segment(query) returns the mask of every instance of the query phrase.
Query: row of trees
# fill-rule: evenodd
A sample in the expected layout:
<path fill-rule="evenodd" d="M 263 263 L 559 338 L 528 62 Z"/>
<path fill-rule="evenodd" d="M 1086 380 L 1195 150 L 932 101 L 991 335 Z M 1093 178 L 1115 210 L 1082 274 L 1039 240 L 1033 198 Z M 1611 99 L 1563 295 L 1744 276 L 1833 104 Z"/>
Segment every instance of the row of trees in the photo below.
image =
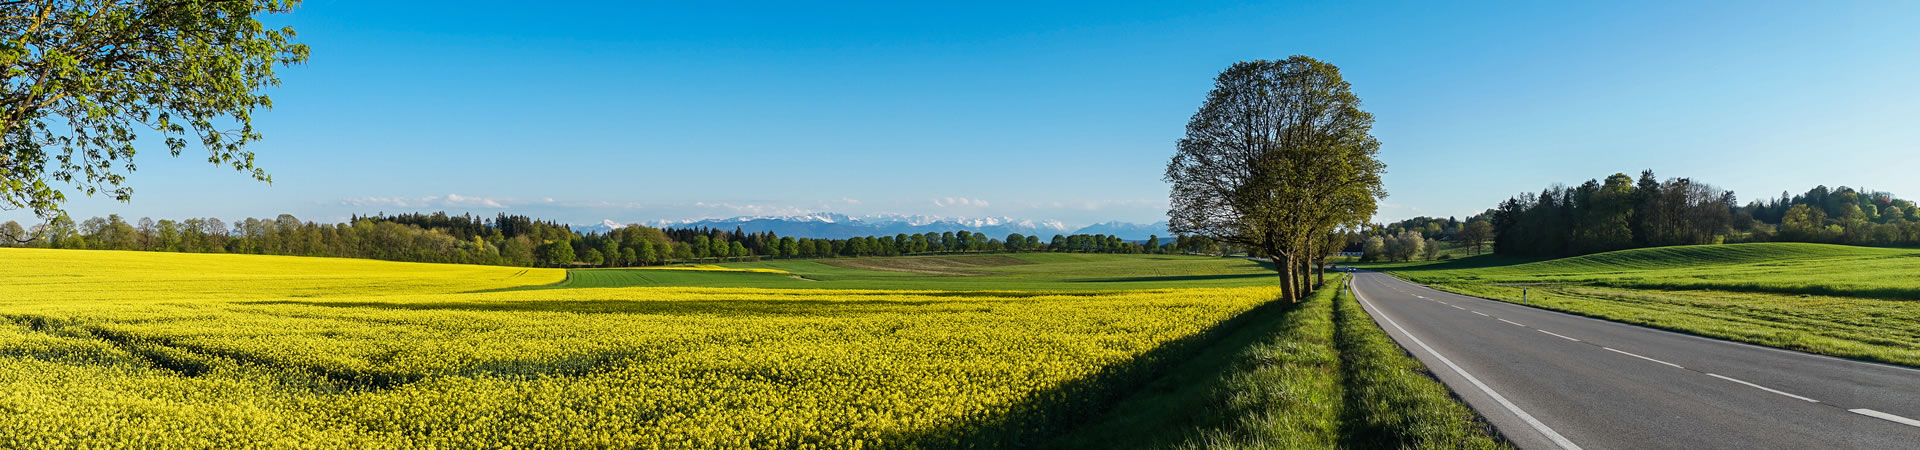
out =
<path fill-rule="evenodd" d="M 829 239 L 785 237 L 769 232 L 752 233 L 705 228 L 665 229 L 634 225 L 599 233 L 581 234 L 562 224 L 503 213 L 493 218 L 432 214 L 353 216 L 348 223 L 328 224 L 302 221 L 288 214 L 269 219 L 246 219 L 229 225 L 217 218 L 198 218 L 181 221 L 142 219 L 131 223 L 116 215 L 76 223 L 63 216 L 29 229 L 16 222 L 0 223 L 0 245 L 51 248 L 346 257 L 419 262 L 562 267 L 579 266 L 626 267 L 700 261 L 735 261 L 762 258 L 806 258 L 878 256 L 965 252 L 1216 253 L 1223 249 L 1212 240 L 1182 236 L 1164 245 L 1156 235 L 1142 244 L 1103 234 L 1055 235 L 1049 240 L 1013 233 L 1002 239 L 966 231 Z"/>
<path fill-rule="evenodd" d="M 1502 255 L 1556 257 L 1642 247 L 1720 243 L 1733 222 L 1733 211 L 1736 207 L 1734 193 L 1686 178 L 1673 178 L 1660 183 L 1649 170 L 1642 173 L 1638 181 L 1624 174 L 1614 174 L 1603 181 L 1590 180 L 1576 187 L 1553 186 L 1537 194 L 1524 194 L 1511 198 L 1490 213 L 1495 252 Z"/>
<path fill-rule="evenodd" d="M 287 214 L 271 219 L 248 218 L 229 224 L 217 218 L 196 218 L 179 221 L 143 219 L 131 223 L 116 215 L 76 222 L 63 215 L 29 229 L 11 221 L 0 225 L 0 245 L 68 249 L 127 250 L 205 253 L 234 253 L 365 258 L 398 261 L 526 266 L 553 264 L 549 251 L 555 242 L 565 242 L 578 237 L 564 226 L 502 214 L 502 220 L 538 223 L 506 233 L 496 227 L 483 234 L 457 236 L 441 229 L 428 229 L 383 217 L 356 217 L 349 223 L 327 224 L 303 221 Z"/>
<path fill-rule="evenodd" d="M 1844 186 L 1834 189 L 1818 186 L 1801 195 L 1791 196 L 1783 192 L 1779 199 L 1751 203 L 1735 213 L 1736 225 L 1732 239 L 1740 241 L 1785 241 L 1877 246 L 1920 246 L 1920 207 L 1907 200 L 1899 199 L 1888 193 L 1853 189 Z"/>
<path fill-rule="evenodd" d="M 1779 198 L 1737 205 L 1735 194 L 1684 177 L 1657 182 L 1649 169 L 1636 179 L 1617 173 L 1603 180 L 1590 180 L 1576 187 L 1554 186 L 1538 194 L 1521 194 L 1482 215 L 1471 218 L 1451 235 L 1463 245 L 1473 245 L 1491 235 L 1498 255 L 1557 257 L 1642 247 L 1737 242 L 1783 241 L 1885 246 L 1920 246 L 1920 206 L 1884 192 L 1818 186 L 1799 196 L 1783 192 Z M 1473 232 L 1474 225 L 1483 218 L 1492 225 L 1488 233 Z"/>
<path fill-rule="evenodd" d="M 1379 235 L 1367 237 L 1362 244 L 1361 261 L 1411 261 L 1417 258 L 1429 260 L 1437 259 L 1441 249 L 1439 241 L 1431 238 L 1426 238 L 1419 232 L 1407 230 L 1391 235 Z"/>

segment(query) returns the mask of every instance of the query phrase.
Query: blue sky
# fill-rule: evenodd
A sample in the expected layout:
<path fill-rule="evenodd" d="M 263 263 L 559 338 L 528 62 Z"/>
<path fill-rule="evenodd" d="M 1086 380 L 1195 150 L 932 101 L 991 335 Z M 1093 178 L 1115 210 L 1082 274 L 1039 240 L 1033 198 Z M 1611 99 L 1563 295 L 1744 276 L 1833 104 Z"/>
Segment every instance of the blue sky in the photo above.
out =
<path fill-rule="evenodd" d="M 1338 65 L 1377 120 L 1389 194 L 1377 219 L 1472 214 L 1515 193 L 1652 167 L 1663 177 L 1688 176 L 1739 192 L 1742 201 L 1824 184 L 1864 186 L 1920 198 L 1920 26 L 1920 3 L 1763 2 L 1263 3 L 1259 2 L 1007 3 L 925 6 L 903 2 L 843 5 L 615 3 L 533 7 L 523 2 L 385 2 L 325 1 L 272 20 L 295 27 L 313 49 L 310 63 L 283 70 L 284 85 L 271 91 L 276 107 L 255 121 L 267 138 L 253 147 L 276 181 L 271 185 L 148 145 L 131 180 L 137 192 L 131 204 L 72 194 L 71 214 L 162 218 L 294 215 L 308 220 L 337 221 L 352 213 L 427 211 L 511 212 L 577 223 L 815 212 L 1004 216 L 1071 223 L 1164 220 L 1167 186 L 1159 179 L 1175 143 L 1218 72 L 1235 61 L 1309 55 Z M 0 219 L 30 220 L 21 211 L 6 211 Z"/>

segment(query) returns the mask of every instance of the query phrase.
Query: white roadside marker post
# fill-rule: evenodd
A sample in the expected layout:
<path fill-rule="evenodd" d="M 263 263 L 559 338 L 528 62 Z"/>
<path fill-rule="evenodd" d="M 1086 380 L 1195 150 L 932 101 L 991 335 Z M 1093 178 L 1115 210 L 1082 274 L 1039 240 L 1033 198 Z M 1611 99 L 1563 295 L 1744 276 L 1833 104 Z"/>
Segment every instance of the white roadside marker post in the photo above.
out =
<path fill-rule="evenodd" d="M 1524 287 L 1523 288 L 1523 304 L 1527 304 L 1531 302 L 1528 299 L 1528 288 Z"/>

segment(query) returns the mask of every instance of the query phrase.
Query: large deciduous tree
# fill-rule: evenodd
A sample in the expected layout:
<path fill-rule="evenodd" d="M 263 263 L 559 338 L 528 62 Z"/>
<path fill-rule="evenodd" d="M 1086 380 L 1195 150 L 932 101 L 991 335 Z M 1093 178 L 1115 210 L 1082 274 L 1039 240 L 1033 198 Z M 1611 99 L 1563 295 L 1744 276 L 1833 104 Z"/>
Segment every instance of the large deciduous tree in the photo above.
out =
<path fill-rule="evenodd" d="M 308 48 L 295 42 L 292 28 L 269 29 L 258 20 L 261 15 L 291 11 L 298 0 L 25 0 L 0 2 L 0 71 L 6 78 L 0 89 L 0 209 L 30 209 L 43 218 L 59 215 L 66 197 L 59 185 L 63 183 L 86 195 L 104 194 L 122 202 L 130 199 L 134 191 L 124 183 L 133 170 L 137 131 L 155 130 L 171 155 L 181 155 L 193 141 L 208 150 L 207 161 L 234 169 L 263 182 L 271 179 L 245 146 L 262 138 L 250 122 L 255 111 L 273 106 L 263 89 L 279 84 L 274 68 L 306 61 Z"/>
<path fill-rule="evenodd" d="M 1301 55 L 1278 61 L 1261 60 L 1237 63 L 1220 73 L 1200 110 L 1193 115 L 1164 176 L 1171 185 L 1170 230 L 1245 246 L 1271 256 L 1282 279 L 1283 298 L 1297 302 L 1308 289 L 1303 265 L 1319 259 L 1325 235 L 1341 227 L 1361 224 L 1375 212 L 1377 198 L 1384 196 L 1380 178 L 1385 166 L 1375 158 L 1380 144 L 1369 134 L 1374 117 L 1360 108 L 1360 101 L 1335 66 Z"/>

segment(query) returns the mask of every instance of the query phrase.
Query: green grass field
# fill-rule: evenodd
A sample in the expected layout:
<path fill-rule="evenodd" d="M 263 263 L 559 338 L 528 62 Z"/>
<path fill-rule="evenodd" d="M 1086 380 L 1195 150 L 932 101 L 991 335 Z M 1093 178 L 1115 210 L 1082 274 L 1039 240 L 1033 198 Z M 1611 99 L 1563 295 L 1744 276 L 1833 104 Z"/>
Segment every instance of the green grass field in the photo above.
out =
<path fill-rule="evenodd" d="M 1920 250 L 1791 243 L 1759 243 L 1637 249 L 1549 260 L 1531 260 L 1484 256 L 1451 261 L 1389 264 L 1355 264 L 1449 291 L 1505 301 L 1520 301 L 1523 288 L 1534 306 L 1738 341 L 1851 358 L 1920 366 L 1920 301 Z"/>

